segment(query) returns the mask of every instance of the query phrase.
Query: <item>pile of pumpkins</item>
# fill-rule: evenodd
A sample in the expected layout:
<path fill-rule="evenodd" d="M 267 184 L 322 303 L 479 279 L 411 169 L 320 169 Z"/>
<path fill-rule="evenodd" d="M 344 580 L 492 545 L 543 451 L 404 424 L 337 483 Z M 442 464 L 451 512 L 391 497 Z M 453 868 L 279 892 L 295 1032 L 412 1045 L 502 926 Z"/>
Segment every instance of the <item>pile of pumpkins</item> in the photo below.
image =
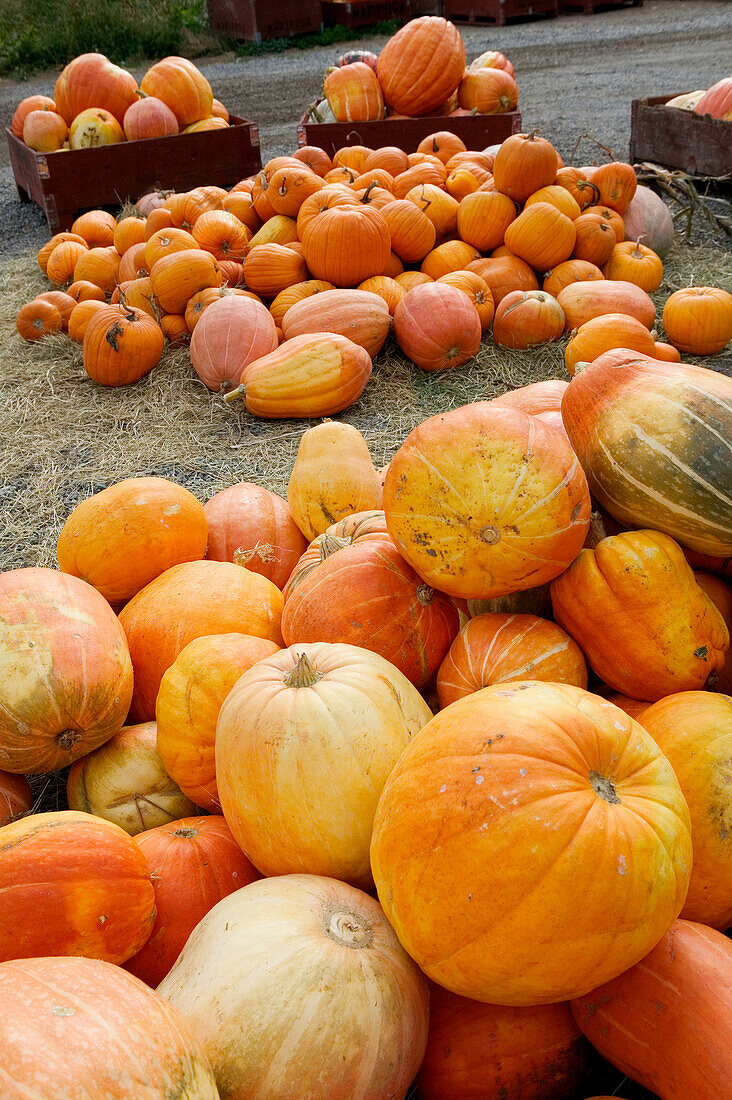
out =
<path fill-rule="evenodd" d="M 485 51 L 466 68 L 466 48 L 458 28 L 451 21 L 435 16 L 425 16 L 410 21 L 389 39 L 379 55 L 363 51 L 354 51 L 339 58 L 338 64 L 327 71 L 323 86 L 323 98 L 309 107 L 306 117 L 310 122 L 363 122 L 394 118 L 481 114 L 503 114 L 517 109 L 519 94 L 513 63 L 500 51 Z"/>
<path fill-rule="evenodd" d="M 322 149 L 306 146 L 269 162 L 255 178 L 240 181 L 230 191 L 207 185 L 188 192 L 144 196 L 143 214 L 116 219 L 101 209 L 81 215 L 66 233 L 56 234 L 38 253 L 38 263 L 57 289 L 43 293 L 20 310 L 17 329 L 27 341 L 64 330 L 83 345 L 84 366 L 94 382 L 115 386 L 137 382 L 159 362 L 167 339 L 174 345 L 189 340 L 192 366 L 208 389 L 244 398 L 249 413 L 267 418 L 328 416 L 356 402 L 372 374 L 372 361 L 392 332 L 402 352 L 419 368 L 430 371 L 456 368 L 475 355 L 491 330 L 495 344 L 523 351 L 572 333 L 564 354 L 568 373 L 606 351 L 623 346 L 650 358 L 679 362 L 681 353 L 706 356 L 721 351 L 732 337 L 732 295 L 718 287 L 689 287 L 671 293 L 662 310 L 667 342 L 655 339 L 656 308 L 651 297 L 663 281 L 663 257 L 673 242 L 673 223 L 663 200 L 638 184 L 631 165 L 616 161 L 597 167 L 565 167 L 550 141 L 536 134 L 515 134 L 487 152 L 469 151 L 455 133 L 431 133 L 411 155 L 395 147 L 346 146 L 331 159 Z"/>
<path fill-rule="evenodd" d="M 228 127 L 229 115 L 224 105 L 214 97 L 208 80 L 191 61 L 173 55 L 152 65 L 138 85 L 131 73 L 115 65 L 103 54 L 87 53 L 74 58 L 62 71 L 56 82 L 53 97 L 34 95 L 22 100 L 14 113 L 11 125 L 12 133 L 35 151 L 46 153 L 86 148 Z"/>
<path fill-rule="evenodd" d="M 593 1081 L 593 1048 L 664 1100 L 718 1100 L 732 1070 L 732 865 L 732 657 L 732 505 L 732 381 L 707 368 L 652 360 L 627 349 L 605 353 L 567 382 L 545 382 L 432 417 L 413 430 L 381 472 L 356 428 L 328 420 L 303 432 L 285 499 L 249 482 L 232 485 L 202 504 L 185 488 L 157 476 L 124 479 L 74 507 L 56 545 L 59 569 L 27 568 L 0 573 L 0 971 L 3 1096 L 85 1094 L 236 1100 L 256 1096 L 403 1100 L 416 1076 L 421 1100 L 586 1098 Z M 25 776 L 67 767 L 68 810 L 34 814 Z"/>

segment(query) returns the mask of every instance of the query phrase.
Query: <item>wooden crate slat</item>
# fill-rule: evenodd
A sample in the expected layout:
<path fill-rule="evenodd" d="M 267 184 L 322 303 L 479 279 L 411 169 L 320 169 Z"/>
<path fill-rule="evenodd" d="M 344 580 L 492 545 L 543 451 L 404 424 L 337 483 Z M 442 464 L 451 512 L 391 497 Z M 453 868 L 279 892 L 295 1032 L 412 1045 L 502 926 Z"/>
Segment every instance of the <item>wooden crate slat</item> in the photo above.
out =
<path fill-rule="evenodd" d="M 185 191 L 201 184 L 230 186 L 261 168 L 258 127 L 247 120 L 231 116 L 231 125 L 227 128 L 92 148 L 44 154 L 36 153 L 6 128 L 11 163 L 21 201 L 33 201 L 43 208 L 51 230 L 67 229 L 80 211 L 108 205 L 118 205 L 127 199 L 135 200 L 145 193 L 158 187 Z"/>
<path fill-rule="evenodd" d="M 275 3 L 270 0 L 207 0 L 210 27 L 214 31 L 234 39 L 258 42 L 267 39 L 319 32 L 323 26 L 320 0 L 279 0 Z"/>
<path fill-rule="evenodd" d="M 666 102 L 675 96 L 668 95 L 632 101 L 631 113 L 630 163 L 647 161 L 667 167 L 680 169 L 692 175 L 719 177 L 732 174 L 732 122 L 698 115 L 693 112 L 665 106 Z"/>
<path fill-rule="evenodd" d="M 643 0 L 559 0 L 559 8 L 560 12 L 565 13 L 581 12 L 583 14 L 593 14 L 599 11 L 604 11 L 624 7 L 638 7 L 643 6 Z"/>
<path fill-rule="evenodd" d="M 386 119 L 382 121 L 355 123 L 313 123 L 307 121 L 307 115 L 303 116 L 298 127 L 298 142 L 300 146 L 311 145 L 322 147 L 332 158 L 336 150 L 347 145 L 361 144 L 374 149 L 386 145 L 399 147 L 408 153 L 414 152 L 425 137 L 438 131 L 449 130 L 461 138 L 469 149 L 479 150 L 489 145 L 498 143 L 521 130 L 521 115 L 518 110 L 503 114 L 493 115 L 435 116 L 410 119 Z"/>
<path fill-rule="evenodd" d="M 558 0 L 444 0 L 444 11 L 445 17 L 455 22 L 466 22 L 472 25 L 483 23 L 503 25 L 511 18 L 527 18 L 543 16 L 553 18 L 558 15 Z"/>
<path fill-rule="evenodd" d="M 325 25 L 340 25 L 351 28 L 360 27 L 395 19 L 406 21 L 409 15 L 408 0 L 323 0 L 322 5 L 323 21 Z"/>

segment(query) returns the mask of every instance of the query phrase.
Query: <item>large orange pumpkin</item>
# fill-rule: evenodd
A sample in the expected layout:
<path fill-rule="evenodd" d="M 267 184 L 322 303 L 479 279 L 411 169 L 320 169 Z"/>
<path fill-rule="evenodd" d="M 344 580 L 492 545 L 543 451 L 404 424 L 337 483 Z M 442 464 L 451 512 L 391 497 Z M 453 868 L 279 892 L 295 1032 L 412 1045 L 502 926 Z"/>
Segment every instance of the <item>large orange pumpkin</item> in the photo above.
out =
<path fill-rule="evenodd" d="M 187 489 L 163 478 L 147 477 L 125 479 L 92 496 L 75 507 L 64 524 L 57 545 L 59 567 L 64 572 L 80 578 L 92 585 L 112 604 L 123 604 L 158 575 L 174 565 L 203 558 L 206 552 L 207 524 L 203 507 Z"/>
<path fill-rule="evenodd" d="M 307 546 L 307 542 L 294 521 L 286 501 L 267 489 L 247 482 L 241 482 L 214 495 L 203 507 L 209 530 L 206 556 L 211 560 L 231 561 L 263 575 L 282 589 L 286 583 L 295 565 Z"/>
<path fill-rule="evenodd" d="M 482 325 L 476 308 L 464 292 L 446 284 L 431 282 L 411 289 L 397 305 L 394 315 L 394 333 L 401 349 L 416 365 L 428 371 L 449 369 L 460 365 L 476 354 L 480 346 Z"/>
<path fill-rule="evenodd" d="M 540 188 L 553 184 L 557 173 L 558 163 L 556 150 L 546 139 L 533 132 L 529 134 L 513 134 L 502 143 L 496 154 L 493 166 L 493 174 L 496 189 L 512 198 L 518 203 L 522 203 Z"/>
<path fill-rule="evenodd" d="M 481 600 L 540 585 L 561 573 L 580 551 L 589 525 L 590 502 L 586 479 L 574 453 L 558 432 L 525 413 L 488 402 L 481 402 L 430 418 L 413 430 L 392 460 L 384 484 L 384 507 L 389 533 L 405 558 L 430 585 L 451 595 Z"/>
<path fill-rule="evenodd" d="M 574 375 L 579 363 L 590 363 L 601 356 L 604 352 L 618 348 L 629 349 L 653 358 L 655 351 L 655 341 L 646 326 L 634 317 L 620 313 L 611 313 L 592 318 L 575 331 L 565 349 L 565 364 L 570 375 Z"/>
<path fill-rule="evenodd" d="M 92 314 L 84 333 L 83 344 L 83 364 L 88 376 L 100 385 L 117 387 L 135 383 L 152 370 L 160 360 L 164 347 L 164 337 L 160 326 L 147 312 L 127 306 L 111 305 Z"/>
<path fill-rule="evenodd" d="M 156 705 L 158 751 L 169 774 L 195 804 L 210 811 L 219 811 L 214 758 L 216 724 L 221 706 L 240 676 L 257 662 L 275 653 L 278 647 L 274 642 L 239 633 L 209 635 L 194 639 L 178 655 L 161 679 Z"/>
<path fill-rule="evenodd" d="M 629 531 L 602 539 L 595 549 L 583 549 L 563 575 L 552 582 L 551 593 L 555 620 L 578 642 L 593 669 L 611 688 L 635 699 L 658 700 L 669 694 L 714 686 L 730 643 L 729 633 L 719 610 L 697 583 L 679 545 L 665 533 L 642 531 Z"/>
<path fill-rule="evenodd" d="M 177 314 L 184 313 L 187 302 L 194 294 L 208 287 L 220 286 L 222 282 L 221 274 L 214 257 L 203 249 L 191 248 L 166 255 L 156 260 L 150 269 L 155 296 L 164 312 Z"/>
<path fill-rule="evenodd" d="M 329 281 L 339 287 L 355 286 L 368 277 L 385 273 L 391 250 L 389 229 L 380 212 L 372 206 L 355 205 L 331 206 L 311 220 L 301 232 L 307 266 L 314 278 Z"/>
<path fill-rule="evenodd" d="M 339 333 L 365 349 L 372 358 L 383 348 L 390 328 L 390 318 L 388 306 L 380 296 L 361 290 L 333 289 L 307 298 L 291 307 L 282 320 L 283 335 L 285 340 L 309 333 L 324 332 Z"/>
<path fill-rule="evenodd" d="M 407 747 L 385 785 L 375 818 L 371 854 L 374 877 L 384 910 L 405 947 L 429 977 L 457 994 L 496 1004 L 533 1006 L 580 996 L 643 959 L 681 909 L 687 892 L 692 858 L 689 813 L 671 766 L 645 730 L 615 706 L 575 686 L 525 681 L 486 688 L 443 709 Z"/>
<path fill-rule="evenodd" d="M 216 774 L 222 810 L 241 848 L 264 874 L 277 875 L 300 872 L 329 875 L 368 888 L 372 885 L 369 850 L 373 817 L 381 790 L 401 751 L 432 715 L 426 704 L 404 675 L 379 655 L 354 646 L 321 642 L 295 645 L 259 662 L 239 679 L 221 708 L 216 731 Z M 275 803 L 287 811 L 272 814 Z"/>
<path fill-rule="evenodd" d="M 577 328 L 589 320 L 604 314 L 620 313 L 632 316 L 641 321 L 649 330 L 653 327 L 655 320 L 655 304 L 646 292 L 632 284 L 621 281 L 603 279 L 597 280 L 576 282 L 564 288 L 558 295 L 558 300 L 565 313 L 567 332 Z"/>
<path fill-rule="evenodd" d="M 155 916 L 154 893 L 145 861 L 131 837 L 118 826 L 88 814 L 70 810 L 32 815 L 0 828 L 0 962 L 44 955 L 80 955 L 120 964 L 137 952 L 150 934 Z"/>
<path fill-rule="evenodd" d="M 663 311 L 663 323 L 670 342 L 682 352 L 698 355 L 718 354 L 732 338 L 732 295 L 719 287 L 691 287 L 678 290 L 667 299 Z"/>
<path fill-rule="evenodd" d="M 732 940 L 700 924 L 682 920 L 675 922 L 645 959 L 614 980 L 577 999 L 572 1006 L 575 1019 L 595 1048 L 621 1071 L 668 1100 L 720 1100 L 720 1083 L 732 1080 L 732 1047 L 729 1021 L 732 1016 Z"/>
<path fill-rule="evenodd" d="M 428 114 L 448 99 L 460 83 L 465 67 L 465 47 L 459 31 L 451 22 L 439 17 L 425 16 L 410 21 L 389 39 L 379 55 L 377 73 L 386 102 L 393 112 L 413 116 Z"/>
<path fill-rule="evenodd" d="M 263 304 L 243 295 L 228 294 L 207 307 L 195 325 L 191 340 L 190 355 L 194 369 L 206 386 L 213 391 L 224 391 L 240 382 L 243 370 L 251 363 L 275 351 L 278 345 L 276 327 L 272 316 Z"/>
<path fill-rule="evenodd" d="M 477 191 L 470 195 L 466 196 L 460 204 L 457 216 L 457 227 L 460 238 L 485 253 L 503 244 L 506 231 L 517 216 L 517 207 L 512 199 L 498 191 Z"/>
<path fill-rule="evenodd" d="M 507 253 L 498 256 L 476 260 L 467 265 L 467 270 L 474 272 L 481 276 L 490 288 L 494 300 L 494 304 L 497 308 L 508 294 L 517 291 L 530 291 L 539 289 L 539 284 L 533 271 L 527 263 L 511 253 Z"/>
<path fill-rule="evenodd" d="M 182 57 L 170 56 L 154 64 L 141 79 L 140 87 L 144 93 L 162 100 L 173 112 L 181 128 L 212 115 L 213 95 L 209 82 L 192 62 Z"/>
<path fill-rule="evenodd" d="M 153 987 L 157 986 L 169 972 L 197 924 L 224 897 L 261 877 L 238 846 L 224 818 L 216 815 L 184 818 L 138 834 L 135 839 L 147 863 L 155 892 L 156 918 L 152 932 L 142 949 L 125 963 L 125 969 Z"/>
<path fill-rule="evenodd" d="M 364 63 L 357 61 L 347 65 L 330 69 L 325 78 L 323 90 L 329 106 L 337 122 L 356 122 L 380 120 L 384 118 L 384 101 L 381 87 L 373 69 Z"/>
<path fill-rule="evenodd" d="M 3 1006 L 0 1034 L 3 1056 L 3 1097 L 8 1100 L 42 1096 L 46 1100 L 96 1100 L 140 1096 L 142 1088 L 148 1097 L 175 1097 L 185 1100 L 219 1100 L 213 1073 L 198 1039 L 180 1011 L 119 967 L 96 959 L 44 957 L 0 964 L 0 996 Z"/>
<path fill-rule="evenodd" d="M 161 679 L 183 648 L 195 638 L 232 631 L 245 633 L 281 643 L 280 620 L 283 601 L 280 591 L 264 577 L 230 563 L 211 561 L 200 561 L 178 565 L 166 571 L 140 591 L 122 610 L 119 619 L 128 639 L 134 672 L 133 715 L 141 722 L 155 718 L 155 704 Z"/>
<path fill-rule="evenodd" d="M 525 261 L 535 270 L 546 271 L 569 258 L 575 246 L 576 234 L 574 223 L 556 207 L 546 202 L 537 202 L 526 206 L 523 212 L 509 224 L 505 232 L 505 244 L 512 253 Z"/>
<path fill-rule="evenodd" d="M 56 82 L 54 90 L 55 109 L 69 125 L 84 110 L 90 108 L 102 108 L 109 112 L 121 123 L 128 107 L 137 100 L 137 87 L 135 79 L 130 73 L 113 64 L 104 55 L 97 53 L 86 53 L 76 57 L 63 69 Z"/>

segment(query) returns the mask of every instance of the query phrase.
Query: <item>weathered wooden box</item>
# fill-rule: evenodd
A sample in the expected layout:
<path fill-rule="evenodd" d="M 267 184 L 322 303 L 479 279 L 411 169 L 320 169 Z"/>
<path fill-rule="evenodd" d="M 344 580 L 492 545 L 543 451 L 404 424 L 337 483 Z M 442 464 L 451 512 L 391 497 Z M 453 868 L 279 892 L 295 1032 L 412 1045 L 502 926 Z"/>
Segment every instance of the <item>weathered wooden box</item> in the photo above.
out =
<path fill-rule="evenodd" d="M 319 32 L 323 28 L 321 0 L 207 0 L 210 27 L 213 31 L 238 40 L 250 40 L 258 43 L 263 40 Z"/>
<path fill-rule="evenodd" d="M 542 16 L 553 18 L 558 15 L 558 0 L 444 0 L 444 16 L 455 22 L 466 22 L 473 25 L 483 23 L 498 25 L 503 25 L 509 20 L 515 18 L 528 18 Z"/>
<path fill-rule="evenodd" d="M 320 146 L 332 157 L 336 150 L 347 145 L 360 144 L 373 148 L 395 146 L 407 152 L 414 152 L 425 137 L 438 131 L 449 130 L 460 137 L 468 149 L 480 150 L 487 146 L 501 142 L 511 135 L 521 131 L 521 115 L 518 110 L 503 114 L 491 115 L 437 116 L 408 119 L 385 119 L 381 121 L 355 123 L 310 123 L 305 115 L 298 126 L 298 142 L 300 146 L 307 145 Z"/>
<path fill-rule="evenodd" d="M 342 25 L 350 29 L 396 19 L 406 22 L 409 17 L 408 0 L 323 0 L 322 5 L 323 21 L 325 25 Z"/>
<path fill-rule="evenodd" d="M 666 106 L 666 102 L 675 96 L 668 95 L 632 101 L 631 112 L 630 163 L 647 161 L 667 167 L 680 169 L 692 175 L 719 177 L 732 174 L 732 122 L 699 115 L 689 111 Z"/>

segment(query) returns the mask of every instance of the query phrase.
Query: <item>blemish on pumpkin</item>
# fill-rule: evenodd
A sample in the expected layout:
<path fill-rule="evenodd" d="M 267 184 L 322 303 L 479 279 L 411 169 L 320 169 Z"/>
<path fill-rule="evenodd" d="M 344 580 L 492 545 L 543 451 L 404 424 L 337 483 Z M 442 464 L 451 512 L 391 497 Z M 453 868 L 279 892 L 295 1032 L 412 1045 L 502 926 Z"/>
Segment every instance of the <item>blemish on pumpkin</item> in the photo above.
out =
<path fill-rule="evenodd" d="M 181 511 L 181 506 L 178 502 L 178 504 L 172 504 L 165 510 L 164 514 L 167 516 L 175 514 Z"/>
<path fill-rule="evenodd" d="M 58 1005 L 54 1005 L 50 1008 L 53 1014 L 58 1017 L 69 1017 L 74 1015 L 74 1010 L 70 1007 Z"/>
<path fill-rule="evenodd" d="M 627 873 L 627 867 L 626 862 L 625 855 L 621 853 L 618 857 L 617 864 L 617 868 L 619 876 L 625 876 Z"/>
<path fill-rule="evenodd" d="M 694 655 L 698 658 L 705 660 L 707 659 L 708 649 L 706 646 L 702 646 L 694 651 Z"/>
<path fill-rule="evenodd" d="M 67 729 L 58 733 L 55 739 L 60 749 L 66 752 L 70 752 L 73 747 L 82 739 L 82 735 L 80 731 L 71 729 Z"/>

